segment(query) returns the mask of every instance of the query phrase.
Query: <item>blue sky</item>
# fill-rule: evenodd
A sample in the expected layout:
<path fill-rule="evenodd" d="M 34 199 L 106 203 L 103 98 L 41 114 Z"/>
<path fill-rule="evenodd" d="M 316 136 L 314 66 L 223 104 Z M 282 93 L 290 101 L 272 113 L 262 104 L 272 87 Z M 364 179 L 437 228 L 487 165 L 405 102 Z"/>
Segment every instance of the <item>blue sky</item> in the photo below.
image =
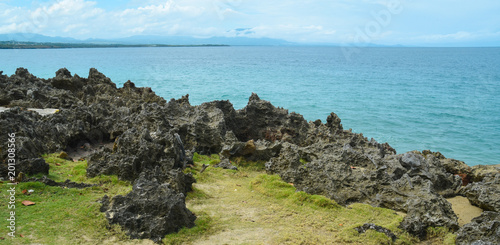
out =
<path fill-rule="evenodd" d="M 457 0 L 307 0 L 300 1 L 242 0 L 127 0 L 104 1 L 68 0 L 43 0 L 35 1 L 13 0 L 0 0 L 0 34 L 10 33 L 27 32 L 53 36 L 71 37 L 80 39 L 95 38 L 116 38 L 137 35 L 175 35 L 200 37 L 229 36 L 265 37 L 283 39 L 294 42 L 313 43 L 372 43 L 392 45 L 451 46 L 500 46 L 500 0 L 477 0 L 473 1 Z"/>

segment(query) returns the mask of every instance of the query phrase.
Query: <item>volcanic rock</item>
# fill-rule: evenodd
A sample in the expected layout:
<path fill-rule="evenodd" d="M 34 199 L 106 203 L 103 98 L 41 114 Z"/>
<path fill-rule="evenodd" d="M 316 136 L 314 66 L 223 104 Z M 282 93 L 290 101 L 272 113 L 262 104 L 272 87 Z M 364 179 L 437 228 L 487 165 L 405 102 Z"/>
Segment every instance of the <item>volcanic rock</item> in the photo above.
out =
<path fill-rule="evenodd" d="M 491 211 L 500 212 L 500 173 L 493 175 L 489 175 L 483 178 L 481 182 L 477 182 L 471 183 L 461 190 L 461 194 L 466 196 L 469 199 L 470 203 L 481 208 L 481 209 Z"/>
<path fill-rule="evenodd" d="M 471 180 L 474 182 L 481 182 L 484 178 L 489 176 L 490 177 L 495 176 L 495 175 L 500 173 L 500 164 L 498 165 L 477 165 L 472 167 L 471 170 Z"/>
<path fill-rule="evenodd" d="M 439 160 L 433 156 L 425 158 L 417 152 L 411 152 L 400 155 L 381 153 L 377 144 L 360 139 L 353 142 L 352 137 L 346 137 L 349 133 L 345 132 L 344 138 L 338 138 L 337 143 L 319 144 L 302 147 L 292 144 L 285 143 L 279 156 L 270 160 L 266 165 L 267 172 L 273 174 L 279 174 L 284 181 L 294 183 L 296 189 L 307 193 L 325 195 L 340 204 L 347 205 L 354 202 L 360 202 L 401 211 L 407 212 L 407 216 L 400 226 L 418 237 L 425 237 L 426 227 L 435 226 L 444 226 L 454 230 L 458 229 L 457 217 L 452 210 L 450 205 L 441 195 L 454 195 L 461 185 L 461 178 L 446 171 Z"/>
<path fill-rule="evenodd" d="M 101 212 L 106 212 L 106 217 L 110 224 L 118 224 L 122 226 L 130 237 L 138 239 L 150 239 L 156 242 L 160 242 L 163 237 L 169 233 L 175 232 L 184 227 L 193 227 L 196 217 L 185 207 L 185 194 L 176 192 L 169 188 L 169 184 L 163 183 L 154 178 L 152 178 L 143 172 L 134 183 L 132 191 L 124 196 L 119 195 L 112 198 L 105 196 L 102 202 Z"/>
<path fill-rule="evenodd" d="M 238 170 L 236 166 L 232 165 L 229 160 L 230 159 L 225 159 L 221 160 L 218 164 L 214 165 L 214 167 L 219 167 L 225 169 Z"/>
<path fill-rule="evenodd" d="M 62 182 L 57 182 L 45 176 L 41 177 L 43 178 L 29 178 L 22 181 L 25 182 L 40 182 L 45 184 L 46 185 L 51 186 L 55 186 L 69 188 L 73 188 L 82 189 L 84 188 L 96 186 L 97 185 L 83 183 L 79 183 L 73 182 L 68 179 L 66 181 Z"/>
<path fill-rule="evenodd" d="M 353 229 L 357 230 L 360 233 L 364 233 L 368 230 L 374 230 L 385 234 L 394 242 L 397 238 L 397 237 L 393 232 L 386 228 L 370 223 L 367 223 Z"/>
<path fill-rule="evenodd" d="M 446 158 L 440 152 L 416 151 L 399 154 L 387 143 L 381 143 L 344 129 L 340 119 L 335 113 L 331 113 L 324 124 L 319 120 L 308 122 L 299 114 L 277 107 L 253 93 L 244 109 L 235 110 L 229 101 L 215 101 L 192 106 L 187 95 L 178 100 L 172 99 L 168 103 L 149 88 L 140 88 L 129 80 L 120 88 L 102 73 L 92 68 L 85 79 L 64 69 L 59 69 L 53 79 L 39 79 L 23 68 L 18 68 L 13 76 L 0 75 L 0 105 L 11 109 L 0 113 L 0 131 L 16 133 L 16 156 L 19 169 L 30 175 L 38 173 L 48 174 L 48 165 L 39 158 L 41 154 L 65 151 L 83 147 L 89 149 L 87 176 L 116 175 L 121 179 L 134 183 L 134 190 L 127 195 L 105 199 L 102 209 L 110 222 L 120 224 L 132 237 L 159 240 L 166 234 L 193 225 L 194 216 L 186 209 L 184 199 L 186 193 L 191 190 L 195 178 L 181 171 L 192 162 L 192 154 L 221 154 L 220 166 L 232 168 L 229 158 L 242 157 L 254 161 L 266 161 L 266 171 L 270 174 L 278 174 L 285 181 L 293 184 L 298 190 L 326 196 L 343 205 L 358 202 L 405 212 L 408 214 L 400 225 L 409 232 L 423 238 L 427 228 L 433 226 L 445 226 L 454 231 L 458 228 L 456 216 L 445 198 L 459 194 L 467 196 L 472 203 L 488 210 L 498 211 L 498 168 L 478 167 L 470 168 L 460 161 Z M 0 134 L 0 174 L 7 175 L 7 134 Z M 56 108 L 60 111 L 51 115 L 43 116 L 24 108 Z"/>
<path fill-rule="evenodd" d="M 471 223 L 464 225 L 458 232 L 456 240 L 456 244 L 461 245 L 477 244 L 478 245 L 496 245 L 500 240 L 500 213 L 497 212 L 485 211 L 480 216 L 473 219 Z"/>

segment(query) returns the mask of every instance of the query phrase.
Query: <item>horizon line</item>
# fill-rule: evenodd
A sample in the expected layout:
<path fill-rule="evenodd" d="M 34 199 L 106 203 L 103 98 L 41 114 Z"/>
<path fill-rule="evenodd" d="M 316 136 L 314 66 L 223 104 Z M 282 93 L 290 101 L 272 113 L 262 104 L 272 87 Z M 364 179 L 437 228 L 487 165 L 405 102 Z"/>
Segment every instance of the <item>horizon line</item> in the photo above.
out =
<path fill-rule="evenodd" d="M 37 33 L 26 33 L 19 32 L 15 33 L 0 33 L 0 35 L 25 36 L 31 36 L 36 35 L 47 38 L 58 38 L 71 39 L 82 42 L 54 41 L 30 41 L 33 37 L 24 37 L 25 40 L 19 40 L 15 38 L 7 40 L 0 40 L 0 42 L 5 42 L 36 43 L 41 44 L 45 43 L 60 44 L 77 44 L 110 45 L 150 45 L 154 47 L 153 45 L 170 45 L 175 46 L 186 45 L 214 45 L 237 46 L 289 46 L 318 47 L 322 46 L 329 47 L 341 47 L 364 48 L 380 48 L 384 47 L 391 48 L 395 48 L 399 47 L 404 48 L 499 48 L 500 44 L 489 44 L 485 45 L 477 44 L 464 45 L 459 43 L 455 44 L 444 44 L 434 43 L 426 45 L 427 44 L 390 44 L 376 43 L 358 42 L 346 43 L 324 42 L 301 42 L 289 41 L 284 39 L 265 37 L 227 36 L 198 37 L 192 36 L 152 35 L 136 35 L 124 37 L 108 38 L 93 38 L 81 39 L 72 37 L 56 36 L 49 36 Z M 158 42 L 160 43 L 142 43 L 144 42 L 148 42 L 148 39 L 132 43 L 123 43 L 127 40 L 120 41 L 117 39 L 126 39 L 136 37 L 149 37 L 147 36 L 162 38 L 191 38 L 197 40 L 216 38 L 221 38 L 236 39 L 240 38 L 247 39 L 260 40 L 265 39 L 283 42 L 284 43 L 270 44 L 237 44 L 217 43 L 191 44 L 187 43 L 183 44 L 179 43 L 173 44 Z M 108 43 L 92 42 L 92 40 L 99 40 L 102 42 L 110 42 Z"/>

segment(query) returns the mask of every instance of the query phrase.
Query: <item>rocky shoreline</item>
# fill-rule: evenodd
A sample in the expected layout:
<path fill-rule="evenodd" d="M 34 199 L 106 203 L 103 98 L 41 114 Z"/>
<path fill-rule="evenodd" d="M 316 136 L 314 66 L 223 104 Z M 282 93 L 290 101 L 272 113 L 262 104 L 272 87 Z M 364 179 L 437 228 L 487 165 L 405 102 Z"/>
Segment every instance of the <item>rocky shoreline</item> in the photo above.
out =
<path fill-rule="evenodd" d="M 428 227 L 442 226 L 457 232 L 457 244 L 469 244 L 480 240 L 485 244 L 495 244 L 500 238 L 500 166 L 468 166 L 460 161 L 446 158 L 438 152 L 416 151 L 399 154 L 387 143 L 381 143 L 344 129 L 338 116 L 332 112 L 324 124 L 319 120 L 308 122 L 299 114 L 277 107 L 253 94 L 245 108 L 236 111 L 230 101 L 214 101 L 195 106 L 190 105 L 188 95 L 176 100 L 167 101 L 157 95 L 149 88 L 139 88 L 129 81 L 120 89 L 108 77 L 91 68 L 87 79 L 72 74 L 64 68 L 58 71 L 53 79 L 39 79 L 23 68 L 18 68 L 13 76 L 0 75 L 0 106 L 11 108 L 0 113 L 0 176 L 7 176 L 7 133 L 16 133 L 18 171 L 30 175 L 39 173 L 48 174 L 48 165 L 40 158 L 41 154 L 89 147 L 93 150 L 88 159 L 87 176 L 115 175 L 134 184 L 132 191 L 125 196 L 103 197 L 102 208 L 110 224 L 120 224 L 132 238 L 151 239 L 158 242 L 167 234 L 185 227 L 192 227 L 196 218 L 185 206 L 185 197 L 195 180 L 190 174 L 181 171 L 192 162 L 192 154 L 219 154 L 221 158 L 244 157 L 249 160 L 266 161 L 266 171 L 270 174 L 278 174 L 283 180 L 293 184 L 299 190 L 328 197 L 343 205 L 359 202 L 403 212 L 407 215 L 399 227 L 424 240 Z M 459 228 L 457 217 L 445 197 L 464 196 L 474 205 L 486 211 L 470 223 Z M 25 108 L 58 108 L 56 113 L 42 116 Z"/>

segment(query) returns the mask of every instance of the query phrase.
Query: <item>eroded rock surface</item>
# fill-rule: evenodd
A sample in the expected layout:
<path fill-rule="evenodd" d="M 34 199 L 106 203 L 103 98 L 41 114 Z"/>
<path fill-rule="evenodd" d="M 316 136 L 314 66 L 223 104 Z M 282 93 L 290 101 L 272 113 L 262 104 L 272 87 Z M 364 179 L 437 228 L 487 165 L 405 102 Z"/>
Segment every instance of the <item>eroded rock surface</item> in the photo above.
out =
<path fill-rule="evenodd" d="M 174 191 L 168 183 L 163 183 L 143 172 L 134 183 L 132 191 L 124 196 L 118 195 L 111 199 L 106 196 L 103 200 L 101 211 L 106 213 L 106 217 L 111 224 L 120 224 L 132 238 L 141 239 L 150 239 L 158 243 L 168 233 L 176 232 L 183 227 L 193 227 L 196 217 L 185 207 L 185 194 Z"/>
<path fill-rule="evenodd" d="M 294 184 L 297 189 L 312 194 L 324 195 L 343 205 L 359 202 L 408 213 L 400 227 L 417 236 L 424 237 L 429 226 L 444 226 L 454 230 L 458 229 L 457 218 L 445 198 L 459 194 L 466 195 L 473 204 L 498 213 L 498 177 L 491 168 L 470 168 L 461 161 L 448 159 L 438 152 L 416 151 L 399 154 L 387 143 L 381 143 L 344 129 L 340 119 L 335 113 L 331 113 L 323 124 L 320 120 L 308 122 L 299 114 L 276 107 L 252 93 L 245 108 L 236 111 L 230 101 L 214 101 L 192 107 L 188 95 L 167 102 L 148 88 L 139 88 L 129 80 L 120 88 L 96 69 L 91 69 L 86 79 L 61 68 L 53 79 L 39 79 L 21 67 L 11 77 L 0 74 L 0 106 L 12 108 L 0 113 L 0 131 L 15 133 L 20 170 L 28 174 L 48 173 L 48 166 L 39 157 L 44 153 L 67 151 L 76 148 L 87 148 L 93 151 L 89 156 L 87 173 L 89 177 L 112 174 L 134 183 L 134 190 L 129 195 L 106 198 L 102 209 L 110 222 L 120 224 L 132 237 L 159 240 L 167 233 L 176 231 L 183 226 L 193 226 L 194 216 L 185 208 L 184 198 L 195 179 L 181 170 L 191 164 L 193 153 L 221 155 L 225 166 L 231 157 L 244 157 L 249 160 L 266 162 L 266 169 L 269 174 L 279 174 L 283 180 Z M 7 135 L 3 133 L 0 137 L 0 173 L 5 176 L 7 152 Z M 26 111 L 26 108 L 59 108 L 60 112 L 42 117 L 35 112 Z"/>
<path fill-rule="evenodd" d="M 500 173 L 496 173 L 498 174 L 488 176 L 483 178 L 481 182 L 475 182 L 468 185 L 461 190 L 461 194 L 465 195 L 473 205 L 477 206 L 485 210 L 491 211 L 500 212 Z"/>
<path fill-rule="evenodd" d="M 357 139 L 357 143 L 351 144 L 356 136 L 341 136 L 336 143 L 319 143 L 304 147 L 285 143 L 279 157 L 271 159 L 266 165 L 267 171 L 273 174 L 277 173 L 287 182 L 292 182 L 297 189 L 312 194 L 325 195 L 340 204 L 346 205 L 356 202 L 367 203 L 376 206 L 407 212 L 407 215 L 401 224 L 402 228 L 420 237 L 425 237 L 426 229 L 430 226 L 444 226 L 454 230 L 458 229 L 457 217 L 452 210 L 450 204 L 444 199 L 443 195 L 454 195 L 461 186 L 461 178 L 445 171 L 439 159 L 431 155 L 426 158 L 417 152 L 410 152 L 399 155 L 385 152 L 378 143 Z"/>
<path fill-rule="evenodd" d="M 482 215 L 473 219 L 471 223 L 464 225 L 458 232 L 456 240 L 456 244 L 463 245 L 467 245 L 471 244 L 478 245 L 494 245 L 499 244 L 500 238 L 500 215 L 498 212 L 484 211 Z"/>

